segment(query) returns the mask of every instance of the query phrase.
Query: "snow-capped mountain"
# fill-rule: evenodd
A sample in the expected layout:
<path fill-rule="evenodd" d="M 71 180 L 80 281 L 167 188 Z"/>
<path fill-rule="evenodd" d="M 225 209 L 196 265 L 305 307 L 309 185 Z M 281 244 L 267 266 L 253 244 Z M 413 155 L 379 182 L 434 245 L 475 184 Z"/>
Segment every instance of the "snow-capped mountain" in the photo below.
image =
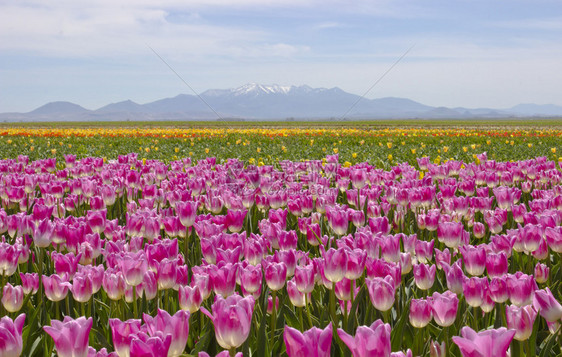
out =
<path fill-rule="evenodd" d="M 250 83 L 237 88 L 207 90 L 199 95 L 181 94 L 171 98 L 166 98 L 141 105 L 130 100 L 110 104 L 95 110 L 89 110 L 69 102 L 57 102 L 49 103 L 28 113 L 0 113 L 0 120 L 9 121 L 121 120 L 201 120 L 234 119 L 267 120 L 292 118 L 297 119 L 388 119 L 411 118 L 493 118 L 515 116 L 562 116 L 562 107 L 551 105 L 521 105 L 508 109 L 496 109 L 480 108 L 476 109 L 458 108 L 432 107 L 404 98 L 389 98 L 369 99 L 345 92 L 339 88 L 315 88 L 305 85 L 298 86 L 266 85 L 255 83 Z"/>

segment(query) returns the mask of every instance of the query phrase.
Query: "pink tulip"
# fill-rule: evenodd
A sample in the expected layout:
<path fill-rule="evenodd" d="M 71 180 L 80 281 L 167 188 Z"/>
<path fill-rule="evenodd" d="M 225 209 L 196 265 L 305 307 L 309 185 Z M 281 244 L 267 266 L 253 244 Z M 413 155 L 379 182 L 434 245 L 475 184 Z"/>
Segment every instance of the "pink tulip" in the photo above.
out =
<path fill-rule="evenodd" d="M 95 233 L 102 233 L 105 229 L 106 222 L 107 210 L 91 210 L 87 212 L 86 217 L 86 221 L 91 230 Z"/>
<path fill-rule="evenodd" d="M 121 320 L 113 318 L 114 319 L 109 319 L 109 325 L 111 329 L 112 333 L 112 339 L 114 348 L 120 357 L 130 357 L 130 347 L 132 338 L 139 332 L 141 331 L 141 320 L 136 319 L 132 319 L 122 322 Z"/>
<path fill-rule="evenodd" d="M 515 330 L 509 330 L 504 327 L 497 329 L 486 330 L 478 333 L 473 330 L 470 327 L 466 326 L 461 329 L 462 337 L 456 336 L 452 337 L 452 341 L 458 346 L 463 356 L 464 357 L 505 357 L 510 344 L 514 337 L 516 332 Z"/>
<path fill-rule="evenodd" d="M 466 245 L 459 248 L 463 258 L 465 269 L 467 273 L 473 276 L 478 276 L 482 275 L 486 266 L 486 252 L 483 246 L 476 246 Z"/>
<path fill-rule="evenodd" d="M 175 286 L 177 274 L 177 259 L 171 259 L 165 258 L 160 261 L 158 265 L 157 274 L 158 288 L 162 290 L 173 288 Z"/>
<path fill-rule="evenodd" d="M 557 253 L 562 253 L 562 227 L 559 226 L 554 228 L 550 227 L 546 227 L 544 233 L 546 237 L 547 243 L 551 250 Z"/>
<path fill-rule="evenodd" d="M 215 327 L 215 334 L 218 344 L 225 349 L 231 349 L 240 347 L 247 339 L 251 328 L 251 324 L 255 300 L 250 296 L 243 298 L 236 294 L 228 296 L 225 300 L 222 296 L 217 295 L 212 306 L 212 314 L 202 306 L 201 311 L 211 319 Z"/>
<path fill-rule="evenodd" d="M 391 340 L 390 338 L 391 328 L 389 324 L 385 324 L 382 320 L 377 320 L 370 326 L 359 326 L 356 331 L 355 338 L 348 334 L 342 329 L 337 329 L 338 335 L 341 339 L 348 347 L 354 357 L 389 357 L 391 352 Z"/>
<path fill-rule="evenodd" d="M 218 353 L 215 357 L 230 357 L 230 355 L 229 351 L 225 350 L 223 351 Z M 208 353 L 204 352 L 199 352 L 198 355 L 198 357 L 211 357 Z M 237 352 L 234 357 L 243 357 L 243 353 L 241 352 Z"/>
<path fill-rule="evenodd" d="M 514 338 L 519 341 L 523 341 L 527 340 L 530 336 L 532 332 L 534 323 L 537 315 L 537 311 L 530 305 L 525 306 L 520 308 L 514 305 L 509 305 L 511 306 L 506 306 L 506 320 L 508 329 L 514 329 L 516 333 Z"/>
<path fill-rule="evenodd" d="M 344 276 L 348 279 L 352 280 L 356 280 L 360 278 L 363 274 L 365 269 L 365 265 L 367 254 L 363 249 L 354 249 L 349 251 L 347 257 L 348 257 L 345 274 Z"/>
<path fill-rule="evenodd" d="M 224 297 L 231 295 L 235 291 L 238 266 L 237 264 L 226 263 L 219 266 L 214 266 L 213 265 L 214 269 L 210 270 L 211 279 L 213 288 L 216 294 L 222 295 Z"/>
<path fill-rule="evenodd" d="M 456 318 L 458 307 L 458 303 L 459 301 L 455 293 L 447 291 L 442 294 L 435 291 L 432 296 L 428 300 L 430 302 L 433 314 L 433 318 L 438 325 L 443 327 L 447 327 L 453 324 Z"/>
<path fill-rule="evenodd" d="M 402 351 L 398 352 L 392 352 L 390 355 L 390 357 L 413 357 L 413 352 L 409 349 L 405 352 Z"/>
<path fill-rule="evenodd" d="M 337 249 L 331 248 L 323 253 L 323 260 L 324 274 L 329 281 L 336 283 L 344 278 L 346 272 L 348 260 L 348 253 L 346 249 L 342 248 Z"/>
<path fill-rule="evenodd" d="M 212 280 L 209 274 L 201 272 L 194 272 L 190 286 L 194 287 L 198 287 L 201 293 L 203 300 L 206 300 L 210 295 L 212 291 Z"/>
<path fill-rule="evenodd" d="M 187 311 L 191 313 L 198 311 L 203 301 L 203 298 L 200 291 L 199 287 L 195 286 L 196 287 L 184 286 L 180 286 L 178 291 L 179 295 L 179 305 L 182 310 Z"/>
<path fill-rule="evenodd" d="M 35 227 L 33 231 L 33 241 L 37 247 L 42 248 L 48 247 L 51 243 L 54 229 L 54 225 L 47 217 L 38 223 Z"/>
<path fill-rule="evenodd" d="M 37 291 L 39 287 L 39 277 L 37 273 L 20 273 L 20 279 L 21 277 L 23 291 L 25 295 L 30 294 L 35 294 Z"/>
<path fill-rule="evenodd" d="M 413 327 L 420 328 L 424 327 L 431 321 L 432 317 L 432 312 L 431 303 L 424 299 L 412 299 L 410 305 L 409 319 L 410 323 Z"/>
<path fill-rule="evenodd" d="M 438 269 L 443 269 L 442 263 L 446 263 L 448 265 L 452 264 L 451 263 L 451 254 L 448 248 L 446 248 L 442 251 L 436 248 L 434 248 L 435 258 L 435 264 Z"/>
<path fill-rule="evenodd" d="M 436 265 L 428 265 L 421 263 L 423 264 L 418 264 L 414 265 L 413 270 L 414 277 L 415 279 L 415 283 L 418 288 L 422 290 L 428 290 L 433 286 L 435 278 L 436 269 Z"/>
<path fill-rule="evenodd" d="M 266 308 L 266 313 L 270 315 L 273 313 L 273 299 L 272 295 L 268 295 L 267 302 L 268 300 L 267 310 Z M 279 297 L 276 297 L 275 300 L 275 307 L 276 311 L 279 311 Z"/>
<path fill-rule="evenodd" d="M 120 266 L 123 273 L 124 278 L 126 282 L 129 286 L 137 286 L 141 284 L 143 280 L 144 275 L 148 268 L 148 264 L 146 256 L 144 251 L 140 251 L 135 254 L 131 253 L 127 253 L 121 258 L 120 262 Z"/>
<path fill-rule="evenodd" d="M 227 211 L 226 220 L 226 225 L 230 232 L 239 232 L 242 230 L 244 222 L 247 212 L 246 210 L 236 210 L 230 209 Z"/>
<path fill-rule="evenodd" d="M 125 292 L 125 286 L 126 284 L 123 275 L 121 271 L 111 271 L 108 269 L 104 274 L 102 281 L 102 285 L 106 293 L 111 300 L 120 300 L 123 296 Z"/>
<path fill-rule="evenodd" d="M 534 272 L 534 276 L 537 283 L 542 284 L 547 282 L 548 280 L 549 273 L 550 269 L 547 265 L 541 263 L 537 263 L 535 266 Z"/>
<path fill-rule="evenodd" d="M 365 282 L 367 285 L 371 302 L 376 309 L 380 311 L 387 311 L 391 308 L 394 303 L 395 297 L 395 289 L 394 282 L 393 278 L 388 274 L 384 279 L 376 277 L 372 279 L 366 279 Z"/>
<path fill-rule="evenodd" d="M 296 307 L 304 307 L 306 304 L 307 295 L 311 295 L 310 294 L 306 294 L 299 291 L 297 288 L 294 278 L 288 281 L 287 282 L 287 293 L 289 297 L 289 299 L 292 305 Z M 307 299 L 310 300 L 310 298 Z"/>
<path fill-rule="evenodd" d="M 270 290 L 275 291 L 282 289 L 285 284 L 287 277 L 287 266 L 285 263 L 267 262 L 264 261 L 264 275 L 266 283 L 270 289 Z"/>
<path fill-rule="evenodd" d="M 143 318 L 145 322 L 148 333 L 152 336 L 156 336 L 157 332 L 161 332 L 165 335 L 171 335 L 171 343 L 168 352 L 168 357 L 176 357 L 181 355 L 184 351 L 187 343 L 189 328 L 189 321 L 190 313 L 186 311 L 180 310 L 172 316 L 166 311 L 158 309 L 157 314 L 154 318 L 147 314 L 143 314 Z"/>
<path fill-rule="evenodd" d="M 22 286 L 13 286 L 8 282 L 3 288 L 3 293 L 1 301 L 4 307 L 7 311 L 12 313 L 16 312 L 20 310 L 23 304 L 24 298 L 24 294 Z"/>
<path fill-rule="evenodd" d="M 285 325 L 285 327 L 283 336 L 285 343 L 287 355 L 290 357 L 298 357 L 302 356 L 313 357 L 329 357 L 332 340 L 332 323 L 330 323 L 322 330 L 314 326 L 310 329 L 302 333 L 295 329 Z"/>
<path fill-rule="evenodd" d="M 473 231 L 474 237 L 479 239 L 484 237 L 485 233 L 486 233 L 486 229 L 484 224 L 480 222 L 474 222 L 473 229 Z"/>
<path fill-rule="evenodd" d="M 241 287 L 248 293 L 252 294 L 260 289 L 262 284 L 262 279 L 263 275 L 262 271 L 262 267 L 260 266 L 247 265 L 247 266 L 239 268 L 239 278 Z"/>
<path fill-rule="evenodd" d="M 19 253 L 16 247 L 4 242 L 0 242 L 0 275 L 7 276 L 11 276 L 17 270 Z"/>
<path fill-rule="evenodd" d="M 439 343 L 435 341 L 431 341 L 430 346 L 430 357 L 445 357 L 446 355 L 446 345 L 444 341 L 440 345 Z"/>
<path fill-rule="evenodd" d="M 108 353 L 106 348 L 102 348 L 100 351 L 96 351 L 93 347 L 88 347 L 88 357 L 119 357 L 119 355 L 115 352 Z"/>
<path fill-rule="evenodd" d="M 198 202 L 192 201 L 186 202 L 178 202 L 176 205 L 176 211 L 182 225 L 186 228 L 190 227 L 194 225 L 197 214 L 198 206 Z"/>
<path fill-rule="evenodd" d="M 497 254 L 493 253 L 488 253 L 486 257 L 486 269 L 488 273 L 488 276 L 492 278 L 502 276 L 508 273 L 509 264 L 507 256 L 503 251 Z"/>
<path fill-rule="evenodd" d="M 445 243 L 446 246 L 450 248 L 456 248 L 460 245 L 463 238 L 464 233 L 465 233 L 463 225 L 461 222 L 440 222 L 437 229 L 437 233 L 439 241 Z"/>
<path fill-rule="evenodd" d="M 554 297 L 552 293 L 547 286 L 546 288 L 541 290 L 537 290 L 534 292 L 533 303 L 534 308 L 539 312 L 541 316 L 549 322 L 554 322 L 560 320 L 562 317 L 562 306 Z"/>
<path fill-rule="evenodd" d="M 158 288 L 156 273 L 150 270 L 145 272 L 142 283 L 137 287 L 137 294 L 140 299 L 143 295 L 144 294 L 147 300 L 152 300 L 157 296 Z"/>
<path fill-rule="evenodd" d="M 55 269 L 58 275 L 67 274 L 70 279 L 74 276 L 78 268 L 78 264 L 82 255 L 78 253 L 78 256 L 75 256 L 74 253 L 62 254 L 56 252 L 56 251 L 51 254 L 51 259 L 54 261 Z"/>
<path fill-rule="evenodd" d="M 295 283 L 298 290 L 304 293 L 310 293 L 314 290 L 315 284 L 315 270 L 313 265 L 310 264 L 305 266 L 297 266 L 295 270 Z"/>
<path fill-rule="evenodd" d="M 507 281 L 505 277 L 496 277 L 491 279 L 488 287 L 491 299 L 497 303 L 502 303 L 508 300 L 509 294 L 507 287 Z"/>
<path fill-rule="evenodd" d="M 172 337 L 170 334 L 164 336 L 161 332 L 154 336 L 150 336 L 144 332 L 140 332 L 132 336 L 130 344 L 130 357 L 167 357 L 170 348 Z"/>
<path fill-rule="evenodd" d="M 390 235 L 382 237 L 378 240 L 381 251 L 382 257 L 385 260 L 389 262 L 398 262 L 400 259 L 400 237 L 397 235 L 394 236 Z"/>
<path fill-rule="evenodd" d="M 466 279 L 463 283 L 463 294 L 465 298 L 468 305 L 474 307 L 480 307 L 484 299 L 485 293 L 488 288 L 488 282 L 487 278 L 471 277 L 473 278 Z"/>
<path fill-rule="evenodd" d="M 22 313 L 14 320 L 7 316 L 2 317 L 0 320 L 0 356 L 13 357 L 17 357 L 21 355 L 23 347 L 22 334 L 26 316 L 26 314 Z"/>
<path fill-rule="evenodd" d="M 520 272 L 515 273 L 515 274 L 507 276 L 507 282 L 509 297 L 510 301 L 514 304 L 518 306 L 523 306 L 528 305 L 532 303 L 533 297 L 534 292 L 537 287 L 533 276 L 527 275 Z"/>
<path fill-rule="evenodd" d="M 93 286 L 91 278 L 87 275 L 83 274 L 76 274 L 73 279 L 73 284 L 72 282 L 71 290 L 74 300 L 84 303 L 89 301 L 93 293 Z"/>
<path fill-rule="evenodd" d="M 84 317 L 80 317 L 76 319 L 66 316 L 62 322 L 57 320 L 51 320 L 51 326 L 44 326 L 43 329 L 47 333 L 53 338 L 58 356 L 63 357 L 86 357 L 88 353 L 88 340 L 90 331 L 92 327 L 93 321 L 91 317 L 87 319 Z"/>
<path fill-rule="evenodd" d="M 66 275 L 62 278 L 58 275 L 54 274 L 50 276 L 42 276 L 42 283 L 44 287 L 45 296 L 51 301 L 59 301 L 63 299 L 67 296 L 68 291 L 72 286 L 66 279 Z"/>
<path fill-rule="evenodd" d="M 341 236 L 347 233 L 349 223 L 349 219 L 347 210 L 335 208 L 327 208 L 326 213 L 326 217 L 330 226 L 334 232 L 337 236 Z"/>

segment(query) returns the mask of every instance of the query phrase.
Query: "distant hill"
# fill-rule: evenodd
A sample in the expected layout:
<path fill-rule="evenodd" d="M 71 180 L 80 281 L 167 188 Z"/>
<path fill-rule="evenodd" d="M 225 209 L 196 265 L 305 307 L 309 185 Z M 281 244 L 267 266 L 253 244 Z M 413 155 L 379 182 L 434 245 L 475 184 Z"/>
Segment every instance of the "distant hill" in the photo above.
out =
<path fill-rule="evenodd" d="M 130 100 L 109 104 L 95 110 L 89 110 L 73 103 L 61 101 L 46 104 L 28 113 L 0 113 L 0 121 L 45 121 L 156 120 L 216 120 L 225 119 L 240 120 L 309 119 L 383 119 L 448 118 L 453 119 L 546 116 L 562 116 L 562 107 L 553 105 L 521 104 L 508 109 L 431 107 L 409 99 L 392 97 L 373 99 L 367 99 L 344 91 L 339 88 L 313 88 L 309 86 L 286 86 L 251 83 L 238 88 L 228 89 L 211 89 L 200 94 L 200 99 L 197 95 L 181 94 L 171 98 L 165 98 L 149 103 L 139 104 Z"/>

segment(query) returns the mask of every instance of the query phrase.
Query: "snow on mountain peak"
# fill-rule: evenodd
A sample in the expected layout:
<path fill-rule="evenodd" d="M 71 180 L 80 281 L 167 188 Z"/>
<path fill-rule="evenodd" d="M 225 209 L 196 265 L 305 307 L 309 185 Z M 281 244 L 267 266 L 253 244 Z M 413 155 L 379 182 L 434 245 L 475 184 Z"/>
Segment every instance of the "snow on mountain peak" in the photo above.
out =
<path fill-rule="evenodd" d="M 250 83 L 237 88 L 232 90 L 233 95 L 258 94 L 287 94 L 291 90 L 292 86 L 281 86 L 276 84 L 270 85 L 264 85 L 256 83 Z"/>

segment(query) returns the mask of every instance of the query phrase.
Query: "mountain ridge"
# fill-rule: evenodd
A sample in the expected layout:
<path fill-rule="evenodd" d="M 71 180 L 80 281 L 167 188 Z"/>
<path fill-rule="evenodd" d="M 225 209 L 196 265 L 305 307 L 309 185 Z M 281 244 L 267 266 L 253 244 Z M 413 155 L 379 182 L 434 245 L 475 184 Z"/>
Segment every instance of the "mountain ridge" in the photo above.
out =
<path fill-rule="evenodd" d="M 296 86 L 268 85 L 256 83 L 249 83 L 239 87 L 227 89 L 210 89 L 198 95 L 183 94 L 142 104 L 136 103 L 130 99 L 106 105 L 94 110 L 89 110 L 77 104 L 63 101 L 50 102 L 27 113 L 0 113 L 0 120 L 9 121 L 41 121 L 160 120 L 213 120 L 226 118 L 256 120 L 303 119 L 411 119 L 448 118 L 453 119 L 546 116 L 562 116 L 562 107 L 550 104 L 523 103 L 507 109 L 477 108 L 473 109 L 461 107 L 450 108 L 429 106 L 407 98 L 389 97 L 370 99 L 346 92 L 337 87 L 329 88 L 313 88 L 307 85 Z"/>

